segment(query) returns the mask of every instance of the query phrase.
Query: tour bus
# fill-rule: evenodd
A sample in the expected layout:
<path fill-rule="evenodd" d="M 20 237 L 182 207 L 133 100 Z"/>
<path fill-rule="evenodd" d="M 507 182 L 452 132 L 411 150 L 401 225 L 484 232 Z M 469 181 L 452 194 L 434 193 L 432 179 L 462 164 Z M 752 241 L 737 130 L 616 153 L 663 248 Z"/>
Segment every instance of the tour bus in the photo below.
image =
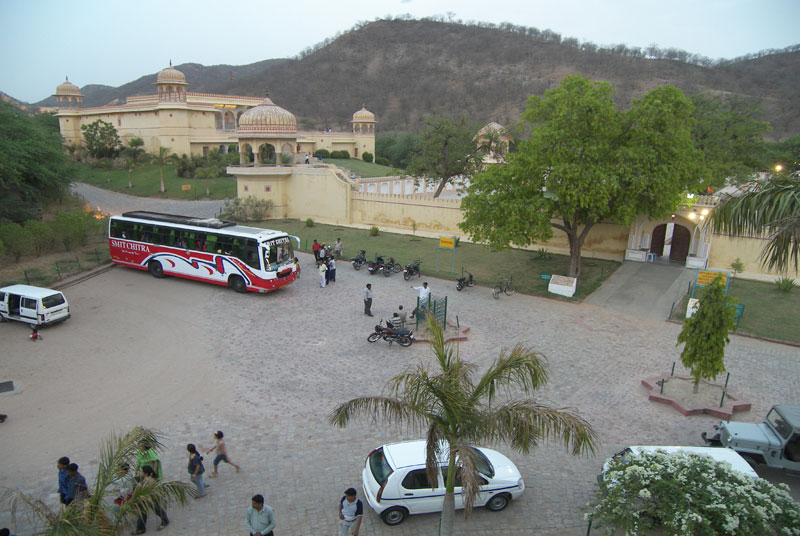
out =
<path fill-rule="evenodd" d="M 287 285 L 295 280 L 297 276 L 291 239 L 300 240 L 281 231 L 242 226 L 215 218 L 201 218 L 141 211 L 133 211 L 110 217 L 109 222 L 109 246 L 111 259 L 114 263 L 148 271 L 157 278 L 170 275 L 228 286 L 239 292 L 253 291 L 263 293 L 272 291 Z"/>

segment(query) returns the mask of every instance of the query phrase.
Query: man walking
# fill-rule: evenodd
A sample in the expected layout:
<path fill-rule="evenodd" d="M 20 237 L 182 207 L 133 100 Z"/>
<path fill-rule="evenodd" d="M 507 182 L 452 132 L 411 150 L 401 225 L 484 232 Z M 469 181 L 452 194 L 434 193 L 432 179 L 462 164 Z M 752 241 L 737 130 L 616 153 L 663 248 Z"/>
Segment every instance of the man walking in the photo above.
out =
<path fill-rule="evenodd" d="M 58 475 L 58 489 L 61 504 L 67 504 L 67 499 L 69 495 L 69 478 L 67 474 L 67 469 L 70 464 L 70 461 L 68 457 L 62 457 L 57 461 Z"/>
<path fill-rule="evenodd" d="M 88 486 L 84 477 L 78 472 L 79 466 L 74 463 L 70 463 L 67 467 L 66 471 L 68 479 L 67 482 L 67 496 L 65 500 L 65 504 L 69 504 L 76 500 L 79 504 L 88 497 Z"/>
<path fill-rule="evenodd" d="M 345 495 L 341 498 L 338 506 L 339 516 L 339 536 L 350 536 L 348 535 L 358 536 L 363 514 L 363 502 L 357 499 L 357 491 L 353 488 L 349 488 L 345 491 Z"/>
<path fill-rule="evenodd" d="M 258 494 L 251 498 L 251 506 L 248 510 L 246 518 L 246 526 L 251 536 L 273 536 L 273 530 L 275 527 L 275 523 L 273 510 L 268 506 L 264 504 L 264 499 L 262 495 Z"/>
<path fill-rule="evenodd" d="M 333 248 L 335 258 L 340 259 L 342 255 L 343 251 L 343 243 L 341 242 L 341 238 L 337 238 Z"/>
<path fill-rule="evenodd" d="M 362 291 L 364 302 L 364 314 L 369 316 L 373 316 L 371 312 L 372 298 L 371 284 L 366 284 L 366 286 Z"/>

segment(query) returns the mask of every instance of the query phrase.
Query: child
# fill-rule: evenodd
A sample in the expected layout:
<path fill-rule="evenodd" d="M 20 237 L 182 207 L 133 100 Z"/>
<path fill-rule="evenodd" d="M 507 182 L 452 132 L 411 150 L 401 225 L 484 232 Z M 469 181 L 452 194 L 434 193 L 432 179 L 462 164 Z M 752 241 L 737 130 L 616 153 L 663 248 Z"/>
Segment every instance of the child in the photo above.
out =
<path fill-rule="evenodd" d="M 210 453 L 212 450 L 216 450 L 217 454 L 213 463 L 214 471 L 208 475 L 212 478 L 218 476 L 218 466 L 221 461 L 223 461 L 235 467 L 237 472 L 240 472 L 240 467 L 228 459 L 227 450 L 223 439 L 224 435 L 222 431 L 218 431 L 213 434 L 216 444 L 215 446 L 207 450 L 206 454 Z"/>

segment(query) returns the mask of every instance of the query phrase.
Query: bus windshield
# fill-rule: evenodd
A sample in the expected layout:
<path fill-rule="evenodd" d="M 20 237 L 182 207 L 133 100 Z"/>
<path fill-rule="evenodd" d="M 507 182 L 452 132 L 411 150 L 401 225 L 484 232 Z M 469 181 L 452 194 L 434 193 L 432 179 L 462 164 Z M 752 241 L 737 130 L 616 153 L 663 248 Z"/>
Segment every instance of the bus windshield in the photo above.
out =
<path fill-rule="evenodd" d="M 263 248 L 262 254 L 264 259 L 264 269 L 273 271 L 285 266 L 293 263 L 294 254 L 290 238 L 287 236 L 266 241 L 262 244 Z"/>

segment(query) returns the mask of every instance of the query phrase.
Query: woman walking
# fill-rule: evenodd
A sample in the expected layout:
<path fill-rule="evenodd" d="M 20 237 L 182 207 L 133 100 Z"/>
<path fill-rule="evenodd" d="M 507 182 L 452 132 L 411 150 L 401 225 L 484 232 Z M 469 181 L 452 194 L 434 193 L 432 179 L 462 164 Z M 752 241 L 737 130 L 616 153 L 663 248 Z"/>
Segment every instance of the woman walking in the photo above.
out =
<path fill-rule="evenodd" d="M 198 497 L 205 497 L 205 490 L 206 486 L 203 480 L 203 474 L 205 470 L 202 462 L 203 458 L 198 454 L 195 444 L 188 444 L 187 449 L 189 456 L 188 471 L 191 476 L 191 479 L 197 487 L 198 493 Z"/>
<path fill-rule="evenodd" d="M 213 462 L 214 468 L 213 472 L 208 475 L 212 478 L 218 476 L 218 465 L 223 461 L 235 467 L 237 472 L 239 472 L 241 467 L 229 460 L 225 443 L 223 439 L 224 435 L 222 431 L 218 431 L 213 434 L 215 441 L 215 446 L 207 450 L 206 454 L 210 453 L 212 450 L 216 450 L 217 454 Z"/>

